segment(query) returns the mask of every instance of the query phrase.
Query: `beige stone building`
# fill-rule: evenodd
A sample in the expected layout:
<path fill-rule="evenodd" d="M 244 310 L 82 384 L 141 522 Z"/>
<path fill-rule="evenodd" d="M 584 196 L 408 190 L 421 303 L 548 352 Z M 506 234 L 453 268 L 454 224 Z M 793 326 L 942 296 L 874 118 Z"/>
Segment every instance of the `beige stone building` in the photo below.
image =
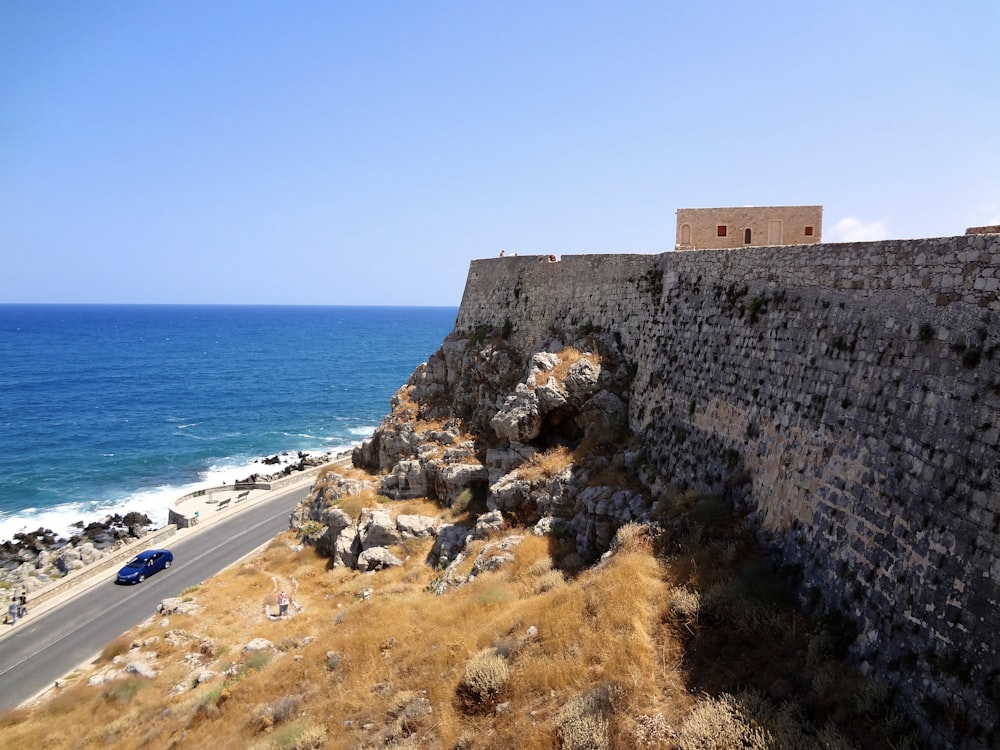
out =
<path fill-rule="evenodd" d="M 675 249 L 680 250 L 809 244 L 821 243 L 822 229 L 822 206 L 787 206 L 755 207 L 742 207 L 686 209 L 677 209 L 677 232 Z"/>

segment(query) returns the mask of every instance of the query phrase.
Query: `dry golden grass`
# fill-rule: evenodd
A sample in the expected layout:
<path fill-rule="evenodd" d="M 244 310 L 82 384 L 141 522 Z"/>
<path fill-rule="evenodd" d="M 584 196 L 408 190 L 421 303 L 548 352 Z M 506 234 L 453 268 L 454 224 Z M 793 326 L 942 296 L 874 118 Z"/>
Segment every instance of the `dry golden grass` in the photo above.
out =
<path fill-rule="evenodd" d="M 539 387 L 547 384 L 550 378 L 562 383 L 566 377 L 571 366 L 583 359 L 586 359 L 596 366 L 600 367 L 600 358 L 596 353 L 588 352 L 584 353 L 573 347 L 567 347 L 557 353 L 559 361 L 555 367 L 550 370 L 540 371 L 535 374 L 535 386 Z"/>
<path fill-rule="evenodd" d="M 723 525 L 713 504 L 692 500 L 689 509 L 718 536 L 700 550 L 680 539 L 653 538 L 644 527 L 626 526 L 618 532 L 611 557 L 571 578 L 555 566 L 556 541 L 527 534 L 513 550 L 514 561 L 440 597 L 428 592 L 437 572 L 424 563 L 432 540 L 408 541 L 403 566 L 369 575 L 331 567 L 311 549 L 295 547 L 292 532 L 279 536 L 257 556 L 222 573 L 189 594 L 203 609 L 195 615 L 171 616 L 165 627 L 157 617 L 111 643 L 101 659 L 40 705 L 0 715 L 0 746 L 67 748 L 314 748 L 523 748 L 527 750 L 578 747 L 669 749 L 711 747 L 712 735 L 754 745 L 759 734 L 795 739 L 796 747 L 814 747 L 812 737 L 844 750 L 852 746 L 831 718 L 868 734 L 865 747 L 881 748 L 877 726 L 902 734 L 892 715 L 864 723 L 850 713 L 851 701 L 865 704 L 865 716 L 878 716 L 886 696 L 861 692 L 846 669 L 821 664 L 814 683 L 823 696 L 810 706 L 823 729 L 814 728 L 788 704 L 772 704 L 734 686 L 802 671 L 808 629 L 790 609 L 782 609 L 752 559 L 740 524 Z M 150 642 L 160 674 L 148 680 L 132 676 L 89 688 L 86 679 L 136 642 Z M 738 623 L 748 600 L 772 611 L 765 631 Z M 293 594 L 292 615 L 280 621 L 264 616 L 281 588 Z M 244 653 L 243 646 L 256 637 L 273 642 L 273 651 Z M 704 610 L 708 590 L 722 586 L 728 574 L 735 583 L 712 600 L 709 615 Z M 406 501 L 399 509 L 428 510 L 423 501 Z M 182 630 L 192 637 L 167 643 L 166 634 Z M 484 541 L 470 546 L 465 572 Z M 199 685 L 196 676 L 207 669 L 216 676 Z M 657 549 L 686 550 L 665 559 Z M 844 704 L 830 704 L 835 694 L 844 695 Z"/>
<path fill-rule="evenodd" d="M 539 482 L 545 481 L 556 476 L 573 463 L 574 457 L 572 451 L 563 445 L 533 456 L 518 468 L 517 473 L 522 480 Z"/>

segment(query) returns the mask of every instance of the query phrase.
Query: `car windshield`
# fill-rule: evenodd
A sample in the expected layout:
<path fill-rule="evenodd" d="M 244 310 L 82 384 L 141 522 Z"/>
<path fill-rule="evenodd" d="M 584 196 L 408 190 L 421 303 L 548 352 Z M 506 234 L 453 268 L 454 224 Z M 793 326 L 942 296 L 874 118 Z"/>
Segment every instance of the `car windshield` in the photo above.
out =
<path fill-rule="evenodd" d="M 135 557 L 124 566 L 127 568 L 141 568 L 145 566 L 145 560 L 139 558 L 139 557 Z"/>

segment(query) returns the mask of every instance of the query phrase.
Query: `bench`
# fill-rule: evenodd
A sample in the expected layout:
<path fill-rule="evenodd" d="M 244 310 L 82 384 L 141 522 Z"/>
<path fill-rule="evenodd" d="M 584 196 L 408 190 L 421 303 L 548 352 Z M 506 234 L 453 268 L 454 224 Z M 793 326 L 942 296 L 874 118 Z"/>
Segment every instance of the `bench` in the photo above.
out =
<path fill-rule="evenodd" d="M 227 498 L 221 501 L 220 501 L 217 507 L 217 510 L 221 510 L 228 506 L 231 502 L 231 498 Z"/>
<path fill-rule="evenodd" d="M 235 503 L 238 503 L 248 498 L 249 494 L 249 491 L 245 491 L 236 496 Z"/>

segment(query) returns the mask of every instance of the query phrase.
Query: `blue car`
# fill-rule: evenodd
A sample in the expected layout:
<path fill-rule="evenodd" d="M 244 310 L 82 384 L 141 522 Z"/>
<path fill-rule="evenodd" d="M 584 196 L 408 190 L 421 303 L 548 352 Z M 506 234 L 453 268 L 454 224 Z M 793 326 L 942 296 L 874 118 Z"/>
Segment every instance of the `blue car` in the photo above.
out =
<path fill-rule="evenodd" d="M 151 549 L 140 553 L 134 557 L 118 572 L 116 582 L 124 584 L 140 583 L 152 574 L 171 566 L 173 559 L 173 555 L 169 550 L 159 549 Z"/>

